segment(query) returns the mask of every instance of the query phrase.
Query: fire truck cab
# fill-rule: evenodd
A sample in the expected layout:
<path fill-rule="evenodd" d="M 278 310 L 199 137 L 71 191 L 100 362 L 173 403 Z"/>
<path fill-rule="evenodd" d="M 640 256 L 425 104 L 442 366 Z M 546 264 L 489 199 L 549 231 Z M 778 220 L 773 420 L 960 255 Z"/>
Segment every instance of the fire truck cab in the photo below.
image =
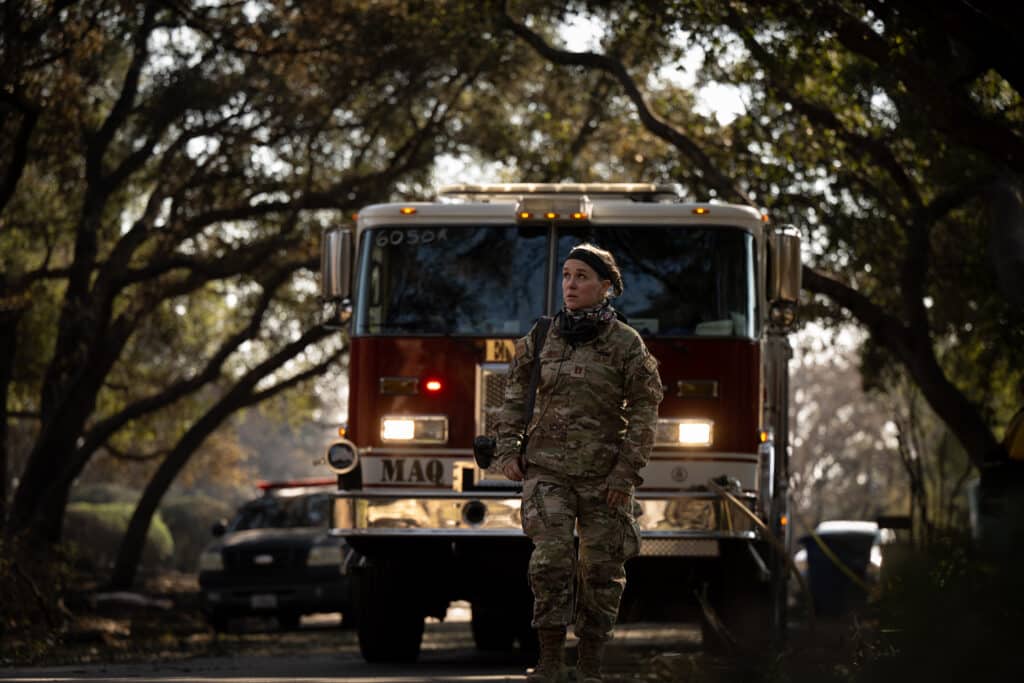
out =
<path fill-rule="evenodd" d="M 354 228 L 332 228 L 324 233 L 321 278 L 328 323 L 346 328 L 350 345 L 348 438 L 331 446 L 327 459 L 339 482 L 333 528 L 360 557 L 355 566 L 357 625 L 362 654 L 368 661 L 413 660 L 419 653 L 425 616 L 443 617 L 452 600 L 470 601 L 474 639 L 484 649 L 535 646 L 527 568 L 531 544 L 521 530 L 519 484 L 476 466 L 471 449 L 475 435 L 493 435 L 493 419 L 501 404 L 515 340 L 527 334 L 537 317 L 561 310 L 560 267 L 573 245 L 588 241 L 613 252 L 621 268 L 626 290 L 614 302 L 658 359 L 666 395 L 660 407 L 656 444 L 637 493 L 642 541 L 641 555 L 629 561 L 620 620 L 701 620 L 708 646 L 732 638 L 750 643 L 781 635 L 785 621 L 789 331 L 794 321 L 800 281 L 800 241 L 794 227 L 773 227 L 759 211 L 740 205 L 682 202 L 678 186 L 634 183 L 456 185 L 440 189 L 438 201 L 371 205 L 360 211 Z"/>

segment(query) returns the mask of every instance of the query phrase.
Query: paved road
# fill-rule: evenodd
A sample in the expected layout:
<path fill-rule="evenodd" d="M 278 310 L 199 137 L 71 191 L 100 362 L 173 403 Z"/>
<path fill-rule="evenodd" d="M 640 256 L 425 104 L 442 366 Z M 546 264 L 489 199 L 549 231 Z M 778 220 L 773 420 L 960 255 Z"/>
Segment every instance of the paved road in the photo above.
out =
<path fill-rule="evenodd" d="M 185 658 L 171 651 L 166 658 L 142 663 L 103 664 L 21 668 L 0 670 L 0 680 L 28 683 L 87 681 L 131 682 L 146 681 L 187 681 L 199 683 L 217 683 L 251 681 L 262 683 L 308 682 L 384 683 L 524 681 L 525 664 L 508 654 L 478 652 L 473 645 L 468 623 L 457 615 L 443 623 L 427 622 L 421 658 L 414 665 L 368 665 L 359 656 L 355 633 L 306 619 L 300 631 L 283 634 L 271 632 L 244 634 L 225 641 L 223 656 Z M 609 670 L 618 669 L 621 675 L 612 677 L 611 681 L 633 679 L 654 653 L 668 651 L 694 652 L 699 649 L 699 630 L 681 625 L 648 625 L 621 625 L 609 654 Z M 257 641 L 264 643 L 259 648 L 266 653 L 256 654 L 250 646 Z"/>

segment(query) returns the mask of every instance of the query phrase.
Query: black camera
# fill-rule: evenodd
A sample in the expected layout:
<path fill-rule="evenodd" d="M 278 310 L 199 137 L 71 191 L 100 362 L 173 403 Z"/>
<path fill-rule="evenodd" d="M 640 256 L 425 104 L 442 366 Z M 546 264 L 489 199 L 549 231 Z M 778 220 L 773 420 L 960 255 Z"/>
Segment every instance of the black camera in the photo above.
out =
<path fill-rule="evenodd" d="M 492 437 L 482 435 L 474 437 L 473 446 L 474 457 L 476 464 L 482 469 L 487 469 L 493 460 L 496 449 L 496 440 Z"/>

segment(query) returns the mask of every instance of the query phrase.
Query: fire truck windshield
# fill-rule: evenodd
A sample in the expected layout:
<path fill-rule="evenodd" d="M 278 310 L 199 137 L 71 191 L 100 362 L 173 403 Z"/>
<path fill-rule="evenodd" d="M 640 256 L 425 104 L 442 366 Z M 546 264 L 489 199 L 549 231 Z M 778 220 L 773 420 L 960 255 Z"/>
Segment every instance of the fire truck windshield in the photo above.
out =
<path fill-rule="evenodd" d="M 521 336 L 527 333 L 534 320 L 544 311 L 548 232 L 545 227 L 452 225 L 446 226 L 372 228 L 362 235 L 360 250 L 359 293 L 355 319 L 355 334 L 390 335 L 472 335 Z"/>
<path fill-rule="evenodd" d="M 450 225 L 444 226 L 371 228 L 361 235 L 358 290 L 354 324 L 356 335 L 412 335 L 523 336 L 546 307 L 545 282 L 551 282 L 551 300 L 560 303 L 560 267 L 572 247 L 587 240 L 611 251 L 618 259 L 625 285 L 624 294 L 613 303 L 644 336 L 700 336 L 755 337 L 757 330 L 754 241 L 749 232 L 731 228 L 700 229 L 680 226 L 617 226 L 595 225 L 559 227 L 552 231 L 543 226 L 486 225 Z M 557 241 L 557 262 L 549 263 L 549 236 Z"/>
<path fill-rule="evenodd" d="M 630 323 L 646 336 L 731 336 L 754 337 L 757 329 L 757 298 L 755 294 L 755 256 L 753 235 L 738 228 L 699 229 L 674 226 L 610 226 L 591 225 L 562 229 L 558 239 L 559 268 L 573 246 L 582 242 L 590 242 L 613 252 L 623 275 L 624 293 L 613 304 L 628 317 Z"/>

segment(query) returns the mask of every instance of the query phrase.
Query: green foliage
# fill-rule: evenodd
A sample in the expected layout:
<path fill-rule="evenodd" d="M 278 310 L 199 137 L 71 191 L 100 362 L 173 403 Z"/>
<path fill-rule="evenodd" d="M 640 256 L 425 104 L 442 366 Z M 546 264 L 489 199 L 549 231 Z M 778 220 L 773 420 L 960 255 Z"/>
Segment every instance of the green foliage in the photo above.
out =
<path fill-rule="evenodd" d="M 79 566 L 100 572 L 107 570 L 113 563 L 135 506 L 128 503 L 81 503 L 69 503 L 65 523 L 65 537 L 74 550 L 74 556 Z M 166 567 L 174 553 L 174 539 L 160 514 L 153 516 L 147 535 L 143 555 L 143 566 L 150 568 Z"/>

